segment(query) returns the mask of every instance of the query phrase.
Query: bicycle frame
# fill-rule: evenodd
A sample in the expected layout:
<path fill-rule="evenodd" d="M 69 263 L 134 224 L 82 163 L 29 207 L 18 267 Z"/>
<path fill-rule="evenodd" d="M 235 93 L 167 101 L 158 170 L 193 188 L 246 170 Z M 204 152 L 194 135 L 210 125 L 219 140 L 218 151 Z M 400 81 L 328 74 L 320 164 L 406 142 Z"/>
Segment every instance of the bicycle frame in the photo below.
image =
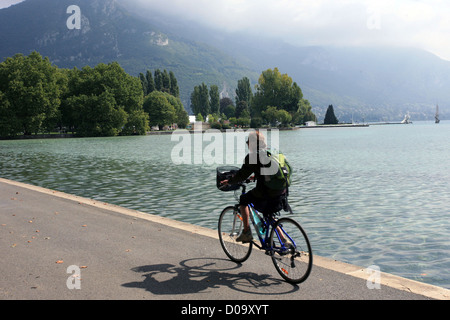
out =
<path fill-rule="evenodd" d="M 270 233 L 274 226 L 277 220 L 271 215 L 261 217 L 258 210 L 254 207 L 252 203 L 248 205 L 250 215 L 250 219 L 255 230 L 256 231 L 258 227 L 254 217 L 254 214 L 258 216 L 262 223 L 265 231 L 263 239 L 259 232 L 256 232 L 259 239 L 260 245 L 254 241 L 253 242 L 254 245 L 261 250 L 265 250 L 267 254 L 271 255 L 275 252 L 281 254 L 287 250 L 286 246 L 285 246 L 280 234 L 280 230 L 275 229 L 275 233 L 281 245 L 281 248 L 273 248 L 270 244 Z M 283 234 L 288 237 L 289 241 L 295 246 L 295 242 L 283 228 L 279 226 Z"/>
<path fill-rule="evenodd" d="M 265 253 L 271 255 L 275 252 L 280 253 L 285 252 L 287 248 L 285 247 L 283 242 L 280 236 L 280 232 L 277 230 L 275 230 L 278 239 L 281 244 L 281 248 L 277 250 L 271 247 L 269 243 L 270 233 L 276 222 L 273 214 L 265 216 L 261 216 L 258 210 L 254 207 L 253 203 L 248 205 L 250 220 L 255 230 L 256 231 L 258 227 L 254 219 L 254 214 L 256 214 L 263 224 L 265 230 L 265 234 L 264 238 L 260 236 L 259 232 L 255 232 L 257 233 L 260 243 L 260 245 L 254 241 L 251 242 L 259 249 L 267 251 Z M 295 242 L 293 240 L 284 230 L 281 226 L 279 226 L 284 234 L 288 237 L 292 244 L 295 246 Z M 242 194 L 246 194 L 246 186 L 243 182 L 241 185 L 242 190 Z M 247 179 L 245 183 L 247 183 L 251 180 Z M 240 204 L 236 204 L 236 208 L 238 208 Z M 234 230 L 234 224 L 233 227 Z"/>

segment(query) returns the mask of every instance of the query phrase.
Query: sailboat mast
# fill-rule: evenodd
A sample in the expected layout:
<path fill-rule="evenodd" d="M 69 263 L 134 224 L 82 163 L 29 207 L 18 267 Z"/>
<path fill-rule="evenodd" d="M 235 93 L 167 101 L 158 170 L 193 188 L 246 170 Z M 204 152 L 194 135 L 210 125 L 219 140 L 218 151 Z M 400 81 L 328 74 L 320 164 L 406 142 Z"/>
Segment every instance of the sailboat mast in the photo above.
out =
<path fill-rule="evenodd" d="M 435 122 L 435 123 L 439 123 L 440 122 L 439 117 L 439 108 L 437 103 L 436 107 Z"/>

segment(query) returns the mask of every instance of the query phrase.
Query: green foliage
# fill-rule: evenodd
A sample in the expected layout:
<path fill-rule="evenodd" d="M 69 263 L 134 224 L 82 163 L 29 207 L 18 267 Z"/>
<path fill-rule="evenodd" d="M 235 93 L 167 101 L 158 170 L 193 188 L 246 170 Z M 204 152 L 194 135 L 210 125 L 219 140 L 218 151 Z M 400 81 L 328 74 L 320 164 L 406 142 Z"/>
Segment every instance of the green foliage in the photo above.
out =
<path fill-rule="evenodd" d="M 312 120 L 316 121 L 316 117 L 312 111 L 308 100 L 303 99 L 303 94 L 299 86 L 286 74 L 281 74 L 277 68 L 273 70 L 269 69 L 262 72 L 256 86 L 256 92 L 251 101 L 250 112 L 253 118 L 259 119 L 250 124 L 255 127 L 261 120 L 273 126 L 276 125 L 287 126 L 291 123 L 300 124 Z"/>
<path fill-rule="evenodd" d="M 203 116 L 199 113 L 196 115 L 196 121 L 203 122 L 204 120 Z"/>
<path fill-rule="evenodd" d="M 210 98 L 208 88 L 206 84 L 202 83 L 201 85 L 197 86 L 194 87 L 194 91 L 191 94 L 191 107 L 195 115 L 196 114 L 201 114 L 204 119 L 208 116 L 207 115 L 211 112 L 210 102 Z"/>
<path fill-rule="evenodd" d="M 250 127 L 253 128 L 258 128 L 262 127 L 263 123 L 263 122 L 262 118 L 258 117 L 253 117 L 251 118 Z"/>
<path fill-rule="evenodd" d="M 58 110 L 60 103 L 61 90 L 58 85 L 58 71 L 56 67 L 52 66 L 48 58 L 44 58 L 38 53 L 34 51 L 28 56 L 18 54 L 11 58 L 8 58 L 0 64 L 0 135 L 10 136 L 20 132 L 28 134 L 42 130 L 48 130 L 56 123 L 58 116 Z"/>
<path fill-rule="evenodd" d="M 117 104 L 113 94 L 107 90 L 98 95 L 87 95 L 83 94 L 78 96 L 73 96 L 71 102 L 76 104 L 79 106 L 78 119 L 79 124 L 77 128 L 77 134 L 81 136 L 113 136 L 118 135 L 122 127 L 126 124 L 127 114 L 123 108 Z"/>
<path fill-rule="evenodd" d="M 150 118 L 150 126 L 159 126 L 160 130 L 166 125 L 174 123 L 176 119 L 176 112 L 174 106 L 168 101 L 167 97 L 167 93 L 159 91 L 154 91 L 145 98 L 143 106 L 145 111 L 149 114 Z"/>
<path fill-rule="evenodd" d="M 132 111 L 128 116 L 127 122 L 123 129 L 122 130 L 122 134 L 127 135 L 143 135 L 147 134 L 145 133 L 150 130 L 149 121 L 149 115 L 142 110 L 140 110 Z"/>
<path fill-rule="evenodd" d="M 216 113 L 218 113 L 220 109 L 220 98 L 219 89 L 217 85 L 211 85 L 209 95 L 210 93 L 210 109 L 213 114 Z"/>
<path fill-rule="evenodd" d="M 288 112 L 285 110 L 278 110 L 276 116 L 277 116 L 277 120 L 279 121 L 281 125 L 285 127 L 288 126 L 292 119 L 292 117 L 289 112 Z"/>
<path fill-rule="evenodd" d="M 236 108 L 232 105 L 228 105 L 224 110 L 223 112 L 227 118 L 235 117 L 236 115 Z"/>
<path fill-rule="evenodd" d="M 145 96 L 150 93 L 156 90 L 155 85 L 155 83 L 152 74 L 150 70 L 147 70 L 146 75 L 146 83 L 147 85 L 146 92 L 144 93 L 144 97 Z"/>
<path fill-rule="evenodd" d="M 249 110 L 247 102 L 241 100 L 236 104 L 236 108 L 235 113 L 236 117 L 238 117 L 238 118 L 242 116 L 242 114 L 246 115 L 248 113 L 249 116 Z"/>
<path fill-rule="evenodd" d="M 324 120 L 324 124 L 338 124 L 338 120 L 334 113 L 334 110 L 333 105 L 329 105 L 327 109 L 326 114 Z"/>
<path fill-rule="evenodd" d="M 174 95 L 170 94 L 166 94 L 166 98 L 170 104 L 174 107 L 175 111 L 175 118 L 174 122 L 176 123 L 179 128 L 185 128 L 189 123 L 189 117 L 179 97 L 175 97 Z"/>
<path fill-rule="evenodd" d="M 145 111 L 149 114 L 150 118 L 150 126 L 159 126 L 160 129 L 167 125 L 171 125 L 176 123 L 180 128 L 185 128 L 189 123 L 189 119 L 188 115 L 183 106 L 181 100 L 166 92 L 154 91 L 145 98 L 143 106 Z"/>
<path fill-rule="evenodd" d="M 252 101 L 252 110 L 254 115 L 260 115 L 266 110 L 267 106 L 274 106 L 278 109 L 285 110 L 289 112 L 296 112 L 298 108 L 298 104 L 303 96 L 301 89 L 287 74 L 281 74 L 277 68 L 273 70 L 270 69 L 263 71 L 256 86 L 256 92 Z"/>
<path fill-rule="evenodd" d="M 235 89 L 236 95 L 236 106 L 238 106 L 241 102 L 245 102 L 247 107 L 250 106 L 251 101 L 253 96 L 253 93 L 251 88 L 250 81 L 247 77 L 245 77 L 240 80 L 238 80 L 238 82 L 236 90 Z"/>
<path fill-rule="evenodd" d="M 63 127 L 82 136 L 111 136 L 121 134 L 144 134 L 148 129 L 148 115 L 143 112 L 143 88 L 140 79 L 127 74 L 116 61 L 107 65 L 101 63 L 93 68 L 87 66 L 82 69 L 59 69 L 51 64 L 48 58 L 43 58 L 38 52 L 32 52 L 29 56 L 17 55 L 0 63 L 0 136 L 12 136 L 22 133 L 26 135 L 53 130 L 56 126 Z"/>
<path fill-rule="evenodd" d="M 226 107 L 230 106 L 229 105 L 233 106 L 233 102 L 230 98 L 226 97 L 220 99 L 220 112 L 221 114 L 224 113 Z"/>
<path fill-rule="evenodd" d="M 311 110 L 312 108 L 309 101 L 305 99 L 303 99 L 299 102 L 297 111 L 293 116 L 293 122 L 296 124 L 303 124 L 307 122 L 308 121 L 312 121 L 317 122 L 317 118 L 315 114 Z"/>
<path fill-rule="evenodd" d="M 169 72 L 170 82 L 170 94 L 175 97 L 178 98 L 180 98 L 180 91 L 179 87 L 178 82 L 173 71 L 171 71 Z"/>
<path fill-rule="evenodd" d="M 179 89 L 174 73 L 156 69 L 154 75 L 148 70 L 137 77 L 129 76 L 117 62 L 106 64 L 100 63 L 94 67 L 86 66 L 81 69 L 59 69 L 38 53 L 33 51 L 28 57 L 19 54 L 0 63 L 0 136 L 13 136 L 19 133 L 29 134 L 52 130 L 57 126 L 76 133 L 81 136 L 108 136 L 122 134 L 145 134 L 150 125 L 162 127 L 176 123 L 181 128 L 186 127 L 190 121 L 179 97 Z M 282 76 L 276 67 L 273 71 L 269 69 L 261 74 L 254 97 L 251 89 L 249 79 L 245 77 L 238 81 L 236 92 L 236 107 L 230 98 L 220 98 L 218 85 L 211 85 L 209 89 L 205 83 L 194 87 L 191 97 L 191 105 L 194 113 L 203 119 L 212 114 L 214 125 L 224 127 L 224 119 L 230 119 L 232 125 L 245 126 L 260 126 L 265 124 L 287 126 L 291 123 L 303 123 L 310 120 L 317 120 L 308 101 L 303 99 L 301 90 L 286 73 Z M 277 104 L 266 104 L 271 101 Z"/>
<path fill-rule="evenodd" d="M 265 121 L 271 125 L 275 126 L 277 121 L 277 108 L 272 106 L 267 106 L 266 110 L 261 112 L 262 113 L 262 117 Z"/>
<path fill-rule="evenodd" d="M 143 133 L 147 116 L 142 112 L 143 96 L 142 86 L 140 80 L 127 74 L 116 61 L 107 65 L 102 63 L 93 68 L 87 66 L 80 70 L 75 68 L 69 72 L 68 88 L 65 101 L 63 104 L 63 120 L 65 124 L 74 128 L 79 136 L 106 136 L 117 135 L 123 131 L 123 134 L 130 134 L 136 132 L 130 128 L 134 128 L 138 125 L 138 132 Z M 132 123 L 127 125 L 127 117 L 132 114 Z M 144 123 L 143 128 L 137 124 Z M 137 119 L 140 115 L 141 119 Z"/>
<path fill-rule="evenodd" d="M 207 102 L 207 87 L 204 82 L 199 86 L 195 86 L 191 96 L 191 106 L 195 114 L 201 114 L 204 119 L 209 112 L 223 115 L 221 120 L 229 119 L 231 126 L 243 126 L 260 127 L 266 123 L 272 126 L 288 126 L 292 123 L 302 123 L 311 119 L 316 119 L 315 115 L 312 113 L 309 101 L 303 99 L 303 95 L 299 86 L 286 74 L 281 74 L 276 67 L 273 71 L 270 69 L 263 71 L 256 86 L 257 92 L 253 95 L 249 79 L 245 77 L 238 81 L 236 91 L 236 107 L 233 103 L 233 100 L 227 97 L 220 99 L 217 113 L 217 100 L 213 99 L 213 95 L 218 96 L 218 89 L 216 85 L 211 86 L 210 94 L 211 100 Z"/>

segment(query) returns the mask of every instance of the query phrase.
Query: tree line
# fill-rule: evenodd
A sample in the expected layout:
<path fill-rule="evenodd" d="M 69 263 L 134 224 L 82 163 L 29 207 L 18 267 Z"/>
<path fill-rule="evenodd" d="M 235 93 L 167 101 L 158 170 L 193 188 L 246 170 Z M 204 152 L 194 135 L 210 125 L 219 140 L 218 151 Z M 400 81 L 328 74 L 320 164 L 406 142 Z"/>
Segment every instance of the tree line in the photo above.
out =
<path fill-rule="evenodd" d="M 229 120 L 231 125 L 258 127 L 266 125 L 275 126 L 285 126 L 303 124 L 308 121 L 318 121 L 315 115 L 311 110 L 311 106 L 308 100 L 303 99 L 303 94 L 299 86 L 286 74 L 281 74 L 277 68 L 264 70 L 260 76 L 253 92 L 249 79 L 245 77 L 238 81 L 235 92 L 236 94 L 235 101 L 227 97 L 219 98 L 219 93 L 217 85 L 211 85 L 210 88 L 204 83 L 195 87 L 191 95 L 191 108 L 198 119 L 205 119 L 208 117 L 213 126 L 218 128 L 226 126 L 226 120 Z"/>
<path fill-rule="evenodd" d="M 129 75 L 117 62 L 106 64 L 101 63 L 94 67 L 86 66 L 81 69 L 61 69 L 51 64 L 47 57 L 43 58 L 38 52 L 34 51 L 28 56 L 18 54 L 0 63 L 0 136 L 6 137 L 20 134 L 29 135 L 33 133 L 51 132 L 57 129 L 75 133 L 80 136 L 104 136 L 144 134 L 153 126 L 161 127 L 175 123 L 182 127 L 188 125 L 188 116 L 179 98 L 179 89 L 175 75 L 171 72 L 156 70 L 153 83 L 154 89 L 150 91 L 149 85 L 145 87 L 142 78 Z M 152 73 L 147 70 L 147 75 Z"/>
<path fill-rule="evenodd" d="M 106 64 L 101 63 L 94 67 L 86 66 L 81 69 L 61 69 L 51 64 L 47 57 L 44 58 L 36 51 L 27 56 L 18 54 L 0 63 L 0 136 L 5 137 L 20 134 L 28 135 L 59 130 L 75 133 L 79 136 L 104 136 L 144 134 L 153 126 L 163 127 L 175 123 L 182 129 L 189 124 L 188 115 L 179 97 L 179 87 L 174 72 L 156 69 L 153 73 L 149 70 L 134 77 L 126 73 L 117 62 Z M 275 126 L 286 126 L 317 120 L 308 100 L 304 99 L 300 87 L 286 74 L 281 74 L 277 68 L 263 71 L 253 92 L 249 79 L 245 77 L 237 82 L 235 101 L 227 97 L 220 98 L 219 87 L 215 85 L 208 86 L 204 83 L 195 87 L 191 95 L 191 108 L 199 121 L 209 119 L 214 128 L 226 128 L 231 125 L 258 127 L 266 125 Z"/>

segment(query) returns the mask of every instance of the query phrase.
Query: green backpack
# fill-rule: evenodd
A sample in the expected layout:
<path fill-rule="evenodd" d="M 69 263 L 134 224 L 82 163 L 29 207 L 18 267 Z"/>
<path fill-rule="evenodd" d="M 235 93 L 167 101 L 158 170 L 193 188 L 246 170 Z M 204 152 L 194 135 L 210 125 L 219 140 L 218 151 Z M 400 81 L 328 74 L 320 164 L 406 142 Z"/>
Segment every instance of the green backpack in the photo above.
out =
<path fill-rule="evenodd" d="M 291 177 L 292 169 L 284 154 L 280 153 L 273 153 L 267 150 L 267 155 L 269 160 L 268 164 L 264 165 L 265 168 L 270 168 L 269 172 L 274 174 L 263 174 L 264 176 L 264 182 L 266 186 L 270 189 L 275 190 L 281 190 L 285 189 L 289 187 L 291 183 Z M 276 173 L 272 168 L 276 168 L 277 168 Z"/>

